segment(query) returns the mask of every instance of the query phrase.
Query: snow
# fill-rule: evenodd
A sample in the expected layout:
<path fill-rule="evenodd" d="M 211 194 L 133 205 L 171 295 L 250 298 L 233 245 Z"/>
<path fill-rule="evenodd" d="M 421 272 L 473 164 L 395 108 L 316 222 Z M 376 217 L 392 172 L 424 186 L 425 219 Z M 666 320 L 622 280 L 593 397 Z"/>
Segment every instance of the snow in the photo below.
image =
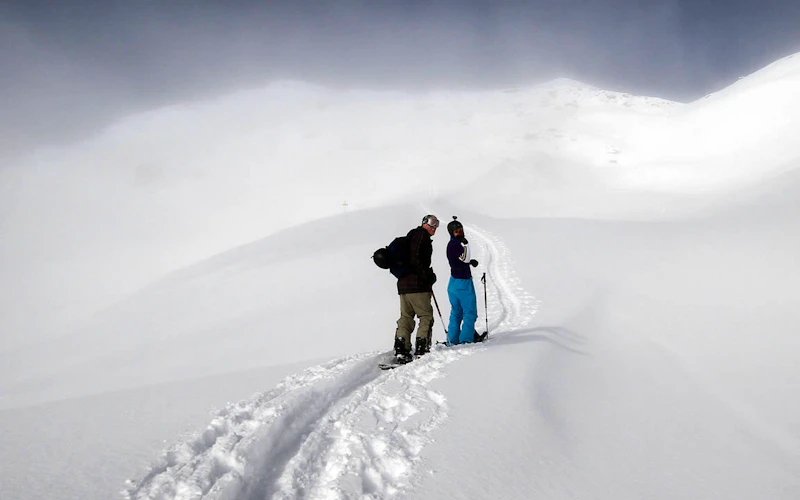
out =
<path fill-rule="evenodd" d="M 800 336 L 800 231 L 800 148 L 793 139 L 800 119 L 800 59 L 793 55 L 704 99 L 686 105 L 602 90 L 570 80 L 495 92 L 441 92 L 422 95 L 364 91 L 335 91 L 289 81 L 196 106 L 170 108 L 134 118 L 73 149 L 39 154 L 35 169 L 2 171 L 3 238 L 17 243 L 4 252 L 3 272 L 40 265 L 26 250 L 56 241 L 30 228 L 53 216 L 67 230 L 83 219 L 126 238 L 132 249 L 152 249 L 156 256 L 93 260 L 96 249 L 72 238 L 63 261 L 76 266 L 61 278 L 87 273 L 116 299 L 109 305 L 87 293 L 82 304 L 99 308 L 90 318 L 74 314 L 71 328 L 26 340 L 7 338 L 0 356 L 1 498 L 232 499 L 440 498 L 671 499 L 678 498 L 795 499 L 800 488 Z M 394 281 L 368 260 L 373 250 L 418 224 L 423 214 L 458 215 L 480 265 L 473 271 L 479 299 L 478 328 L 489 325 L 488 343 L 448 348 L 441 345 L 411 364 L 385 372 L 376 366 L 389 355 L 397 310 Z M 144 188 L 120 184 L 119 174 L 94 168 L 114 158 L 153 165 L 137 172 L 153 183 Z M 435 292 L 447 323 L 445 233 L 434 236 Z M 14 282 L 3 287 L 3 306 L 16 326 L 44 302 L 12 313 Z M 116 196 L 117 228 L 84 201 L 89 194 L 102 204 Z M 61 213 L 47 213 L 36 193 L 50 193 Z M 108 274 L 120 261 L 131 264 L 115 284 Z M 64 165 L 81 166 L 75 176 L 56 175 Z M 434 339 L 444 340 L 442 320 L 435 315 Z M 98 249 L 119 248 L 119 242 L 99 240 Z M 190 200 L 196 212 L 189 218 L 181 204 Z M 268 151 L 271 167 L 255 167 Z M 49 190 L 63 182 L 69 195 Z M 60 247 L 44 247 L 44 259 Z M 22 297 L 37 297 L 34 285 Z"/>

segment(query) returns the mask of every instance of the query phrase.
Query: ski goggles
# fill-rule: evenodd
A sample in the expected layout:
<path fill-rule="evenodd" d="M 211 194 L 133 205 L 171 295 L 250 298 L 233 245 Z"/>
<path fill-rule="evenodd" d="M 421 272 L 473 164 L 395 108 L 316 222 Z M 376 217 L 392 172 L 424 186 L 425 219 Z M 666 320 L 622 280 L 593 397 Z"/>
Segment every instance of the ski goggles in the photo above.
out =
<path fill-rule="evenodd" d="M 437 228 L 439 225 L 439 221 L 437 217 L 433 215 L 426 215 L 422 220 L 422 224 L 426 224 L 432 227 Z"/>

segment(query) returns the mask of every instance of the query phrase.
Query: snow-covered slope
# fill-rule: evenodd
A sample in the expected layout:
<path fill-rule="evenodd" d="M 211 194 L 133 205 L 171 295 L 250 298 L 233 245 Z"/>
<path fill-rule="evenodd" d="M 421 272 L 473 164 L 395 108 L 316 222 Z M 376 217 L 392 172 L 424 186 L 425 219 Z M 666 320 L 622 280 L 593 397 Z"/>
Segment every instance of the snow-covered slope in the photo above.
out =
<path fill-rule="evenodd" d="M 312 110 L 309 98 L 329 91 L 287 85 L 300 104 L 285 127 L 317 123 L 336 139 L 327 151 L 339 174 L 324 177 L 327 191 L 381 171 L 365 165 L 377 159 L 413 174 L 398 189 L 391 186 L 394 170 L 385 171 L 382 186 L 350 201 L 357 210 L 298 225 L 327 211 L 325 203 L 300 215 L 292 210 L 321 187 L 295 184 L 301 176 L 290 169 L 279 185 L 268 225 L 287 224 L 286 230 L 169 275 L 105 311 L 61 341 L 26 351 L 8 350 L 2 358 L 3 392 L 7 406 L 321 357 L 330 359 L 218 412 L 209 425 L 188 438 L 176 437 L 152 465 L 114 472 L 134 479 L 124 487 L 129 498 L 611 498 L 794 498 L 800 489 L 800 407 L 793 395 L 800 391 L 798 324 L 800 272 L 798 145 L 789 139 L 800 110 L 766 101 L 780 91 L 794 104 L 794 77 L 799 60 L 790 57 L 706 100 L 684 106 L 608 93 L 565 80 L 547 87 L 482 94 L 438 94 L 427 100 L 383 93 L 336 94 Z M 488 318 L 493 337 L 484 345 L 435 350 L 414 364 L 386 373 L 374 366 L 391 346 L 397 302 L 392 279 L 368 260 L 373 250 L 418 223 L 425 212 L 461 216 L 488 280 Z M 0 447 L 4 462 L 39 463 L 54 485 L 70 480 L 52 465 L 75 450 L 57 439 L 29 449 Z M 323 136 L 287 136 L 274 158 L 304 157 L 311 166 Z M 447 317 L 445 236 L 434 238 L 438 303 Z M 86 399 L 87 418 L 113 427 L 114 409 L 99 410 Z M 127 435 L 81 453 L 125 453 Z M 15 468 L 13 483 L 0 477 L 0 491 L 24 492 L 26 474 Z M 764 112 L 750 124 L 731 121 L 762 98 Z M 343 145 L 367 136 L 365 157 Z M 209 150 L 239 151 L 208 136 Z M 754 164 L 761 143 L 776 154 Z M 426 204 L 386 205 L 396 196 Z M 743 141 L 740 131 L 763 137 L 763 143 Z M 716 132 L 719 125 L 732 126 L 730 141 Z M 164 199 L 180 187 L 160 185 Z M 94 498 L 89 478 L 82 498 Z M 433 335 L 443 338 L 439 315 Z M 328 112 L 337 120 L 313 121 Z"/>
<path fill-rule="evenodd" d="M 437 347 L 430 355 L 388 374 L 375 369 L 384 352 L 344 357 L 292 377 L 271 391 L 220 412 L 204 432 L 169 449 L 146 477 L 127 486 L 128 498 L 391 498 L 529 498 L 533 494 L 556 498 L 705 498 L 720 494 L 729 498 L 790 498 L 800 485 L 799 427 L 800 406 L 786 398 L 800 388 L 800 372 L 793 366 L 800 347 L 788 325 L 800 325 L 800 301 L 790 292 L 800 281 L 800 270 L 793 258 L 800 249 L 800 238 L 780 238 L 787 224 L 779 218 L 748 221 L 738 216 L 677 223 L 495 220 L 469 213 L 465 218 L 491 227 L 508 242 L 471 224 L 466 228 L 487 272 L 491 342 L 459 348 Z M 537 301 L 518 286 L 535 282 Z"/>
<path fill-rule="evenodd" d="M 739 187 L 768 176 L 783 173 L 800 167 L 800 155 L 794 135 L 800 124 L 800 59 L 796 54 L 780 60 L 718 92 L 685 107 L 682 113 L 659 128 L 648 130 L 639 130 L 635 137 L 636 148 L 622 163 L 631 166 L 642 165 L 628 176 L 626 184 L 660 191 L 665 190 L 713 192 L 726 191 L 733 187 Z"/>
<path fill-rule="evenodd" d="M 455 191 L 499 165 L 535 154 L 555 155 L 555 164 L 547 168 L 558 175 L 564 162 L 603 166 L 614 159 L 627 130 L 641 121 L 657 120 L 680 106 L 659 100 L 606 92 L 566 79 L 539 86 L 491 92 L 433 92 L 424 94 L 326 89 L 296 82 L 282 82 L 208 102 L 177 105 L 126 119 L 86 143 L 42 151 L 20 163 L 0 169 L 0 223 L 5 245 L 0 246 L 0 272 L 7 277 L 0 286 L 1 327 L 14 334 L 0 339 L 0 351 L 63 334 L 68 320 L 77 326 L 87 315 L 122 298 L 169 272 L 294 225 L 352 210 L 413 202 Z"/>
<path fill-rule="evenodd" d="M 399 207 L 356 212 L 303 224 L 215 257 L 165 277 L 96 316 L 92 322 L 70 334 L 33 349 L 2 356 L 4 406 L 57 399 L 209 375 L 377 349 L 383 346 L 394 330 L 395 295 L 391 280 L 369 260 L 375 249 L 395 237 L 391 228 L 401 228 L 406 220 L 412 225 L 420 218 L 417 210 Z"/>
<path fill-rule="evenodd" d="M 144 480 L 130 485 L 126 498 L 313 498 L 370 496 L 382 499 L 406 490 L 418 480 L 412 472 L 421 452 L 432 441 L 431 435 L 448 417 L 447 397 L 429 388 L 430 383 L 446 374 L 451 363 L 485 350 L 485 344 L 452 348 L 437 345 L 429 355 L 407 366 L 387 373 L 378 369 L 379 362 L 388 360 L 392 352 L 350 355 L 307 370 L 257 398 L 234 405 L 219 413 L 206 430 L 189 441 L 170 448 Z M 495 279 L 488 281 L 487 294 L 491 299 L 489 329 L 499 335 L 505 330 L 522 328 L 530 322 L 535 311 L 533 300 L 519 288 L 508 266 L 508 258 L 501 242 L 475 230 L 473 244 L 484 262 L 484 269 Z"/>

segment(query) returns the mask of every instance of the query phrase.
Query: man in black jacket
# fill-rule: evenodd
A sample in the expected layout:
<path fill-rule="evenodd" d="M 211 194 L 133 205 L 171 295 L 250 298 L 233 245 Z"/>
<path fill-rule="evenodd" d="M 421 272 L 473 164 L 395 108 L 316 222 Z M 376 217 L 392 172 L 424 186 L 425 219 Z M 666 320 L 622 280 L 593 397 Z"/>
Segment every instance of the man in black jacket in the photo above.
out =
<path fill-rule="evenodd" d="M 395 336 L 395 354 L 399 362 L 407 362 L 413 359 L 411 352 L 411 334 L 415 325 L 415 316 L 420 318 L 416 336 L 415 355 L 422 355 L 430 351 L 434 319 L 431 301 L 432 293 L 432 286 L 436 281 L 436 276 L 431 267 L 432 245 L 431 239 L 439 225 L 439 219 L 433 215 L 425 215 L 420 226 L 411 230 L 407 235 L 409 241 L 408 272 L 396 282 L 400 301 L 400 317 L 397 321 L 397 328 Z"/>

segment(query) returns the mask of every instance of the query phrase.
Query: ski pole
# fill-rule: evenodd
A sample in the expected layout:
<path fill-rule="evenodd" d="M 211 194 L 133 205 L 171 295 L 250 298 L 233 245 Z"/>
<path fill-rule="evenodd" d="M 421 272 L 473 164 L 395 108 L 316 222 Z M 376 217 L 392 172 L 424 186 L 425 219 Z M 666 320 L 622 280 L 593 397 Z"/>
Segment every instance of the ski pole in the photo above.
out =
<path fill-rule="evenodd" d="M 431 290 L 432 295 L 439 315 L 441 320 L 443 329 L 445 333 L 446 339 L 447 337 L 447 330 L 444 324 L 443 318 L 434 292 Z"/>
<path fill-rule="evenodd" d="M 484 289 L 485 309 L 486 328 L 487 336 L 488 338 L 488 304 L 486 286 L 486 273 L 484 272 L 482 276 L 481 281 L 483 284 Z"/>

